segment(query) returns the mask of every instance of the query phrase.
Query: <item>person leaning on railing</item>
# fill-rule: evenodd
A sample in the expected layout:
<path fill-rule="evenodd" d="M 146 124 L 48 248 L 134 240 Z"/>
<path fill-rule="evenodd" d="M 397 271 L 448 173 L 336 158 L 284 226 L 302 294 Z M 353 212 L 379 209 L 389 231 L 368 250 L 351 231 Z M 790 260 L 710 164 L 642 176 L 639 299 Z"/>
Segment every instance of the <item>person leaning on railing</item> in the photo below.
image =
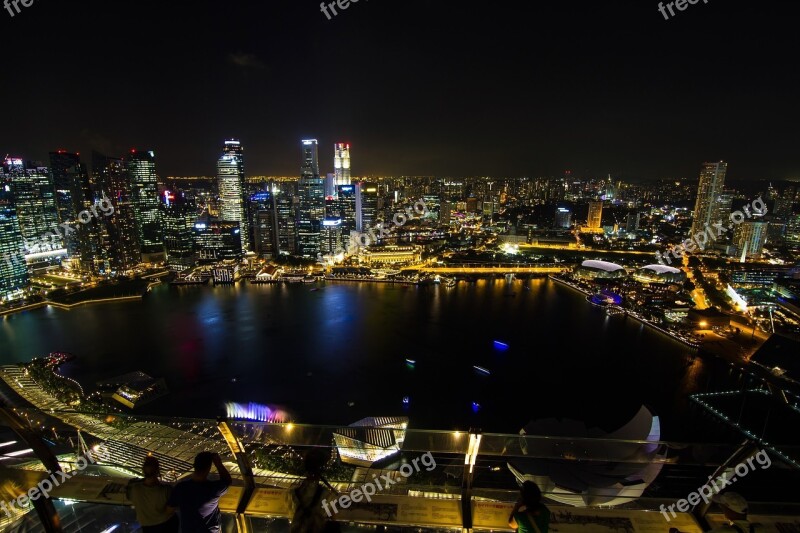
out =
<path fill-rule="evenodd" d="M 541 502 L 542 496 L 541 491 L 537 485 L 531 481 L 525 481 L 520 490 L 520 496 L 513 509 L 509 519 L 509 526 L 517 530 L 521 533 L 547 533 L 549 528 L 550 516 L 550 510 Z"/>
<path fill-rule="evenodd" d="M 160 480 L 160 467 L 159 462 L 155 457 L 147 456 L 144 461 L 142 468 L 144 479 L 131 481 L 126 488 L 126 498 L 132 502 L 135 509 L 137 519 L 144 533 L 177 533 L 179 528 L 179 520 L 173 509 L 166 507 L 173 488 Z"/>

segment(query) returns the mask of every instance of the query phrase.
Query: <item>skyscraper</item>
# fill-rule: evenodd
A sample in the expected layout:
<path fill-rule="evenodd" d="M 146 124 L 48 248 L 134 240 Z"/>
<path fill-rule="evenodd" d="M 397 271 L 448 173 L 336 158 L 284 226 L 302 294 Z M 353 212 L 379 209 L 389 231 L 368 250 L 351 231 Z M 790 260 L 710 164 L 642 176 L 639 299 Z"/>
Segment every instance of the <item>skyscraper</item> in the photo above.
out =
<path fill-rule="evenodd" d="M 253 250 L 259 257 L 266 258 L 272 258 L 275 254 L 276 227 L 277 221 L 276 222 L 277 213 L 273 199 L 273 193 L 266 191 L 262 191 L 255 194 L 251 195 L 248 208 L 250 237 L 253 243 Z"/>
<path fill-rule="evenodd" d="M 316 139 L 302 140 L 302 156 L 301 175 L 299 185 L 300 206 L 298 210 L 297 227 L 298 254 L 307 257 L 316 257 L 320 252 L 319 244 L 321 223 L 325 215 L 325 205 L 324 184 L 319 172 L 318 155 L 318 143 Z"/>
<path fill-rule="evenodd" d="M 334 187 L 351 185 L 351 168 L 350 143 L 336 143 L 334 149 L 334 171 L 335 175 L 334 182 Z"/>
<path fill-rule="evenodd" d="M 24 256 L 23 242 L 16 211 L 10 191 L 10 175 L 0 172 L 0 303 L 19 298 L 23 296 L 23 290 L 29 285 L 29 280 L 26 262 Z"/>
<path fill-rule="evenodd" d="M 374 227 L 377 221 L 378 205 L 378 188 L 376 184 L 361 182 L 356 183 L 356 230 L 363 233 Z"/>
<path fill-rule="evenodd" d="M 555 229 L 569 229 L 571 226 L 571 214 L 570 210 L 566 208 L 561 207 L 556 209 L 555 218 Z"/>
<path fill-rule="evenodd" d="M 603 201 L 589 201 L 589 211 L 587 224 L 588 228 L 593 229 L 599 229 L 602 225 Z"/>
<path fill-rule="evenodd" d="M 136 218 L 131 196 L 131 184 L 125 164 L 122 159 L 107 157 L 97 152 L 93 152 L 92 163 L 92 170 L 96 184 L 101 193 L 109 198 L 114 208 L 113 216 L 101 217 L 105 229 L 103 251 L 108 258 L 111 274 L 120 275 L 134 268 L 141 260 L 138 231 L 136 223 Z"/>
<path fill-rule="evenodd" d="M 130 180 L 131 188 L 131 199 L 135 216 L 142 258 L 146 262 L 157 262 L 165 260 L 163 235 L 157 178 L 155 167 L 155 156 L 153 151 L 142 151 L 132 150 L 125 158 L 126 169 Z"/>
<path fill-rule="evenodd" d="M 44 167 L 27 168 L 21 159 L 7 158 L 4 163 L 4 170 L 10 179 L 10 186 L 22 236 L 26 250 L 26 255 L 36 255 L 41 258 L 51 258 L 66 254 L 63 248 L 63 235 L 60 228 L 55 191 L 52 177 L 48 169 Z"/>
<path fill-rule="evenodd" d="M 734 230 L 734 243 L 737 255 L 743 263 L 748 259 L 757 259 L 762 256 L 763 248 L 767 241 L 769 223 L 764 221 L 746 220 L 736 226 Z"/>
<path fill-rule="evenodd" d="M 225 141 L 223 152 L 218 161 L 217 168 L 218 185 L 220 200 L 220 219 L 225 221 L 238 222 L 240 228 L 244 234 L 241 239 L 244 252 L 249 249 L 249 239 L 246 235 L 247 222 L 245 192 L 245 178 L 243 148 L 238 139 L 230 139 Z"/>
<path fill-rule="evenodd" d="M 50 163 L 50 169 L 54 185 L 58 215 L 61 224 L 68 224 L 70 229 L 65 230 L 65 244 L 69 257 L 80 257 L 86 254 L 87 260 L 91 261 L 91 246 L 86 246 L 91 237 L 91 233 L 85 224 L 79 224 L 77 219 L 80 212 L 91 207 L 94 203 L 88 174 L 85 165 L 80 162 L 79 154 L 60 150 L 49 153 Z"/>
<path fill-rule="evenodd" d="M 164 235 L 164 243 L 166 251 L 168 268 L 176 273 L 192 267 L 196 264 L 196 256 L 194 242 L 194 223 L 196 216 L 195 204 L 180 193 L 165 190 L 161 206 Z"/>
<path fill-rule="evenodd" d="M 704 163 L 701 172 L 691 231 L 691 235 L 695 235 L 705 230 L 706 226 L 713 227 L 714 223 L 719 222 L 714 217 L 719 215 L 721 208 L 719 204 L 723 202 L 722 196 L 728 164 L 722 161 L 717 163 Z"/>
<path fill-rule="evenodd" d="M 79 173 L 75 170 L 80 164 L 79 154 L 69 153 L 64 150 L 49 153 L 50 167 L 56 198 L 56 204 L 60 223 L 74 222 L 81 209 L 81 184 L 78 177 Z"/>
<path fill-rule="evenodd" d="M 283 191 L 272 191 L 275 199 L 276 221 L 276 241 L 277 249 L 275 253 L 285 255 L 297 255 L 297 216 L 293 196 Z"/>

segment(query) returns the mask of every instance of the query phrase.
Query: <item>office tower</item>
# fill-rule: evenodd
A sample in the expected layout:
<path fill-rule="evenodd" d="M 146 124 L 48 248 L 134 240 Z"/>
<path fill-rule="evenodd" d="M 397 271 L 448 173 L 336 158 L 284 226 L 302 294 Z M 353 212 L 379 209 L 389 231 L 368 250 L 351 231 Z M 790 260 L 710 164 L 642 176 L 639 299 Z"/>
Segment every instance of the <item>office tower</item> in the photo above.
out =
<path fill-rule="evenodd" d="M 80 162 L 79 154 L 61 150 L 49 153 L 50 163 L 50 168 L 55 190 L 58 215 L 61 225 L 68 224 L 70 229 L 64 229 L 65 237 L 65 244 L 70 258 L 80 258 L 81 270 L 93 271 L 88 265 L 84 269 L 84 262 L 91 264 L 93 256 L 93 250 L 97 248 L 99 241 L 95 231 L 87 225 L 78 222 L 78 216 L 83 210 L 91 208 L 94 204 L 94 198 L 92 193 L 90 179 L 85 165 Z"/>
<path fill-rule="evenodd" d="M 324 188 L 326 200 L 331 197 L 335 197 L 336 193 L 336 185 L 335 183 L 336 179 L 334 173 L 328 173 L 324 179 Z"/>
<path fill-rule="evenodd" d="M 356 229 L 358 232 L 365 233 L 377 223 L 378 205 L 379 194 L 377 185 L 363 182 L 356 183 Z"/>
<path fill-rule="evenodd" d="M 59 223 L 55 191 L 51 174 L 46 167 L 27 168 L 21 159 L 6 158 L 4 162 L 4 171 L 8 178 L 15 208 L 27 256 L 34 256 L 38 259 L 55 259 L 66 254 L 63 246 L 63 235 Z"/>
<path fill-rule="evenodd" d="M 298 254 L 307 257 L 316 257 L 319 253 L 319 243 L 321 222 L 324 218 L 325 204 L 324 185 L 319 173 L 318 156 L 318 143 L 316 139 L 302 140 L 302 162 L 299 189 L 300 204 L 297 215 L 297 236 Z"/>
<path fill-rule="evenodd" d="M 57 211 L 61 223 L 74 222 L 82 208 L 82 195 L 81 191 L 82 185 L 80 179 L 81 173 L 76 169 L 81 166 L 79 154 L 69 153 L 64 150 L 49 153 L 50 169 L 55 190 Z"/>
<path fill-rule="evenodd" d="M 733 200 L 736 193 L 730 190 L 722 190 L 717 196 L 712 208 L 712 214 L 711 218 L 714 224 L 720 222 L 725 223 L 729 220 L 731 213 Z M 725 237 L 727 240 L 727 234 Z"/>
<path fill-rule="evenodd" d="M 350 143 L 336 143 L 334 149 L 334 159 L 335 187 L 351 185 L 351 168 Z"/>
<path fill-rule="evenodd" d="M 740 257 L 740 261 L 744 262 L 748 259 L 757 259 L 762 256 L 763 248 L 767 241 L 769 223 L 762 221 L 746 220 L 736 226 L 734 230 L 734 244 L 736 252 L 736 256 Z"/>
<path fill-rule="evenodd" d="M 276 253 L 284 255 L 297 255 L 297 216 L 293 198 L 290 194 L 280 191 L 273 192 L 275 200 L 276 222 Z"/>
<path fill-rule="evenodd" d="M 790 215 L 787 225 L 785 240 L 794 251 L 800 248 L 800 215 Z"/>
<path fill-rule="evenodd" d="M 440 224 L 446 226 L 450 225 L 453 208 L 452 202 L 443 199 L 440 201 L 439 220 Z"/>
<path fill-rule="evenodd" d="M 5 303 L 9 301 L 18 299 L 24 296 L 24 290 L 29 284 L 28 270 L 24 256 L 23 240 L 15 207 L 13 201 L 13 197 L 10 191 L 10 176 L 3 171 L 0 175 L 0 303 Z"/>
<path fill-rule="evenodd" d="M 334 200 L 330 215 L 332 217 L 341 219 L 341 228 L 344 241 L 348 240 L 351 232 L 357 230 L 357 195 L 356 186 L 352 185 L 341 185 L 337 187 L 337 194 Z"/>
<path fill-rule="evenodd" d="M 146 151 L 132 150 L 125 158 L 125 164 L 130 182 L 131 194 L 131 199 L 135 216 L 142 258 L 143 262 L 159 262 L 165 259 L 159 195 L 158 190 L 157 175 L 155 169 L 155 156 L 152 150 Z"/>
<path fill-rule="evenodd" d="M 240 261 L 243 255 L 242 244 L 242 233 L 238 221 L 212 220 L 210 216 L 206 215 L 197 220 L 193 229 L 195 247 L 198 253 L 198 262 L 203 263 L 213 263 L 225 260 Z"/>
<path fill-rule="evenodd" d="M 220 201 L 220 219 L 225 221 L 238 222 L 240 228 L 246 233 L 247 224 L 245 186 L 245 178 L 243 148 L 239 140 L 235 139 L 225 140 L 223 152 L 218 161 L 217 168 L 218 186 Z M 249 240 L 245 234 L 241 239 L 244 252 L 249 248 Z"/>
<path fill-rule="evenodd" d="M 328 218 L 323 221 L 321 226 L 320 243 L 320 251 L 322 255 L 335 255 L 344 251 L 343 243 L 342 220 L 337 217 L 333 218 Z"/>
<path fill-rule="evenodd" d="M 167 265 L 172 272 L 180 272 L 196 265 L 196 258 L 193 229 L 197 211 L 194 203 L 182 193 L 178 192 L 164 191 L 163 202 L 160 206 Z"/>
<path fill-rule="evenodd" d="M 587 227 L 591 229 L 598 229 L 602 227 L 602 223 L 603 201 L 589 201 L 589 210 L 587 223 Z"/>
<path fill-rule="evenodd" d="M 706 226 L 713 227 L 713 224 L 718 222 L 721 215 L 721 211 L 724 207 L 725 197 L 721 196 L 724 190 L 724 186 L 728 163 L 722 162 L 717 163 L 704 163 L 701 171 L 691 230 L 691 235 L 695 235 L 705 230 Z"/>
<path fill-rule="evenodd" d="M 96 184 L 101 194 L 109 198 L 115 208 L 112 216 L 101 216 L 105 231 L 103 247 L 104 253 L 108 259 L 109 267 L 111 275 L 121 275 L 132 269 L 141 262 L 141 257 L 138 232 L 135 213 L 131 195 L 131 185 L 125 163 L 122 159 L 107 157 L 97 152 L 93 152 L 92 162 L 92 170 Z"/>
<path fill-rule="evenodd" d="M 632 212 L 628 214 L 626 220 L 626 231 L 630 233 L 640 230 L 639 229 L 641 213 L 639 212 Z"/>
<path fill-rule="evenodd" d="M 557 208 L 555 216 L 555 229 L 569 229 L 571 226 L 571 218 L 572 214 L 569 209 L 563 208 Z"/>
<path fill-rule="evenodd" d="M 276 242 L 277 211 L 273 199 L 273 193 L 266 191 L 262 191 L 250 196 L 248 209 L 250 238 L 253 244 L 253 250 L 260 258 L 272 258 L 275 254 Z"/>

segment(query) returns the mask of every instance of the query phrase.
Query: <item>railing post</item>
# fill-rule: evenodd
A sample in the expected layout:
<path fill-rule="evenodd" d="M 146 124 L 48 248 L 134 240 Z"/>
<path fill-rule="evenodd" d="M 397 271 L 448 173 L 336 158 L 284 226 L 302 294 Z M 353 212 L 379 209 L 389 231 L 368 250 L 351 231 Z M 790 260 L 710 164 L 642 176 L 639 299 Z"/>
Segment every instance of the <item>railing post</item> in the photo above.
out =
<path fill-rule="evenodd" d="M 42 440 L 13 410 L 3 407 L 0 411 L 0 422 L 11 429 L 33 450 L 35 455 L 42 463 L 46 469 L 53 473 L 60 472 L 62 468 L 48 446 Z M 42 525 L 46 533 L 63 533 L 60 518 L 50 498 L 38 498 L 32 502 Z"/>
<path fill-rule="evenodd" d="M 735 466 L 749 458 L 760 451 L 758 446 L 754 441 L 746 440 L 740 446 L 724 463 L 719 466 L 709 479 L 714 480 L 718 478 L 724 471 Z M 692 509 L 692 514 L 704 529 L 708 529 L 709 525 L 705 517 L 710 507 L 710 503 L 702 502 Z"/>
<path fill-rule="evenodd" d="M 245 512 L 255 490 L 255 482 L 251 464 L 248 456 L 242 444 L 231 428 L 227 420 L 221 417 L 218 421 L 218 430 L 228 445 L 238 464 L 244 483 L 244 489 L 237 505 L 236 516 L 236 522 L 238 533 L 251 533 L 249 521 L 246 519 Z"/>
<path fill-rule="evenodd" d="M 481 438 L 481 430 L 477 429 L 470 429 L 469 434 L 469 442 L 467 451 L 465 457 L 464 469 L 462 479 L 461 505 L 462 513 L 462 528 L 465 533 L 471 532 L 473 527 L 472 512 L 472 485 L 474 474 L 474 466 L 479 453 Z"/>

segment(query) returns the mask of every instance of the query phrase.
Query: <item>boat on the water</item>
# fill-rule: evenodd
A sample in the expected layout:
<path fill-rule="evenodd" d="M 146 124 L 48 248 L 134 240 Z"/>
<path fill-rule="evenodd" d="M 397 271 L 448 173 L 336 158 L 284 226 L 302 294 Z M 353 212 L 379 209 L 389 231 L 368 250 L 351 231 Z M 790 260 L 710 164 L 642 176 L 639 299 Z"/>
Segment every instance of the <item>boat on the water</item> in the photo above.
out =
<path fill-rule="evenodd" d="M 475 365 L 473 365 L 473 368 L 478 372 L 485 375 L 490 375 L 491 373 L 489 370 L 483 367 Z"/>

